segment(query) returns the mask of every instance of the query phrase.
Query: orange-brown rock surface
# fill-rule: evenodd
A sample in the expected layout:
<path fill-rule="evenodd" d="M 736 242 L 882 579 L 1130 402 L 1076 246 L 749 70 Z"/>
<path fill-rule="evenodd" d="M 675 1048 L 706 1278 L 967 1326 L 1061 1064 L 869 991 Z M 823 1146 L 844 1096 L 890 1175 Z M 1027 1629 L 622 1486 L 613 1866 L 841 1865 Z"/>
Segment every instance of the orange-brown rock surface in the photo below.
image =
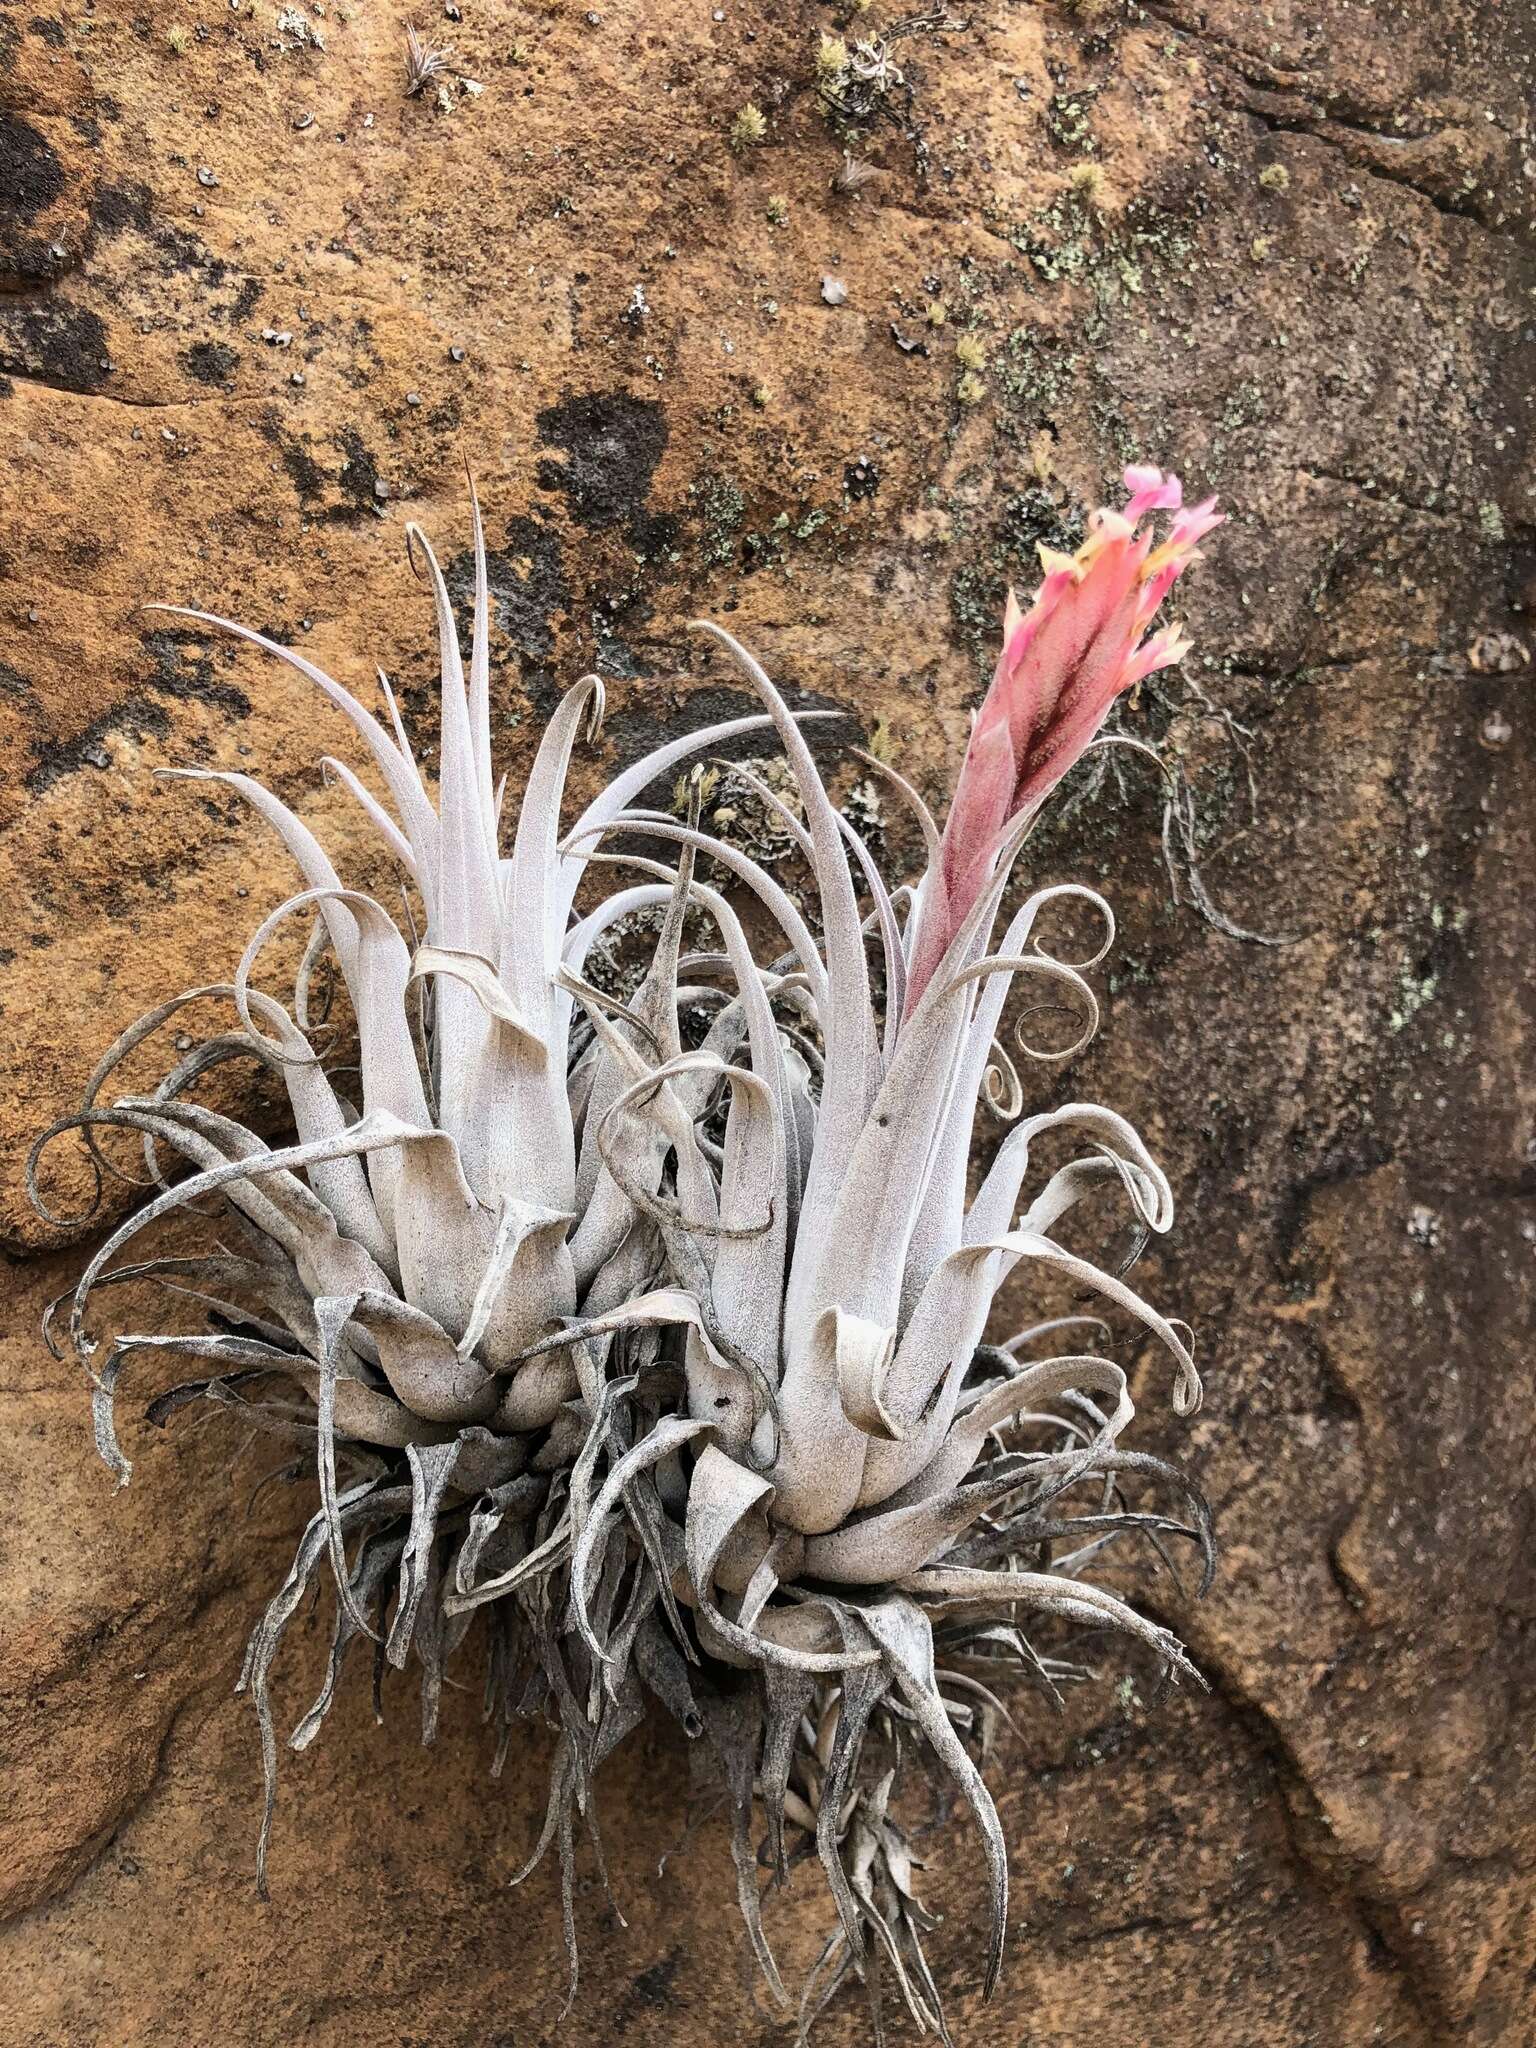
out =
<path fill-rule="evenodd" d="M 964 2040 L 1013 2048 L 1284 2048 L 1536 2041 L 1533 1524 L 1536 1141 L 1530 905 L 1536 828 L 1532 14 L 1509 0 L 989 0 L 893 47 L 907 85 L 849 146 L 881 174 L 850 198 L 814 79 L 821 29 L 867 35 L 896 18 L 736 0 L 462 0 L 460 22 L 423 0 L 422 33 L 455 46 L 456 76 L 406 99 L 402 5 L 20 0 L 0 7 L 0 809 L 4 870 L 1 1235 L 6 1247 L 0 2038 L 8 2045 L 692 2043 L 783 2038 L 749 1990 L 717 1827 L 678 1850 L 687 1745 L 655 1731 L 607 1767 L 604 1824 L 623 1927 L 594 1884 L 582 1899 L 583 1983 L 562 2035 L 558 1889 L 546 1873 L 507 1891 L 536 1827 L 546 1751 L 528 1731 L 495 1786 L 470 1693 L 425 1754 L 403 1697 L 373 1727 L 363 1685 L 283 1782 L 270 1905 L 253 1897 L 256 1737 L 231 1688 L 248 1620 L 286 1561 L 303 1502 L 269 1488 L 236 1434 L 128 1431 L 135 1483 L 119 1496 L 93 1453 L 82 1385 L 41 1346 L 38 1315 L 81 1257 L 26 1204 L 23 1157 L 117 1031 L 160 995 L 231 968 L 256 912 L 286 888 L 270 842 L 232 803 L 152 772 L 187 762 L 259 768 L 287 798 L 347 829 L 314 764 L 346 735 L 296 677 L 139 606 L 157 597 L 238 613 L 362 684 L 382 661 L 422 730 L 431 710 L 432 636 L 399 539 L 413 516 L 461 558 L 471 460 L 494 547 L 497 720 L 513 772 L 557 688 L 594 662 L 612 680 L 606 759 L 632 752 L 721 687 L 682 622 L 720 614 L 789 682 L 850 710 L 936 796 L 950 775 L 1004 587 L 1134 452 L 1219 491 L 1233 512 L 1184 604 L 1198 646 L 1182 684 L 1125 712 L 1188 766 L 1201 793 L 1204 881 L 1227 916 L 1291 944 L 1238 942 L 1168 898 L 1153 777 L 1136 768 L 1041 840 L 1038 869 L 1095 880 L 1123 914 L 1100 1040 L 1063 1081 L 1136 1117 L 1180 1190 L 1183 1217 L 1147 1284 L 1198 1327 L 1209 1396 L 1194 1428 L 1142 1430 L 1196 1473 L 1215 1503 L 1224 1563 L 1203 1606 L 1151 1589 L 1213 1686 L 1157 1707 L 1107 1681 L 1052 1724 L 1026 1702 L 995 1766 L 1015 1856 L 1010 1965 L 992 2008 L 973 1996 L 979 1904 L 963 1815 L 926 1836 L 940 1976 Z M 826 1914 L 803 1874 L 769 1924 L 803 1964 Z M 289 1659 L 295 1700 L 323 1650 L 320 1620 Z M 831 2048 L 868 2036 L 852 1999 L 824 2023 Z"/>

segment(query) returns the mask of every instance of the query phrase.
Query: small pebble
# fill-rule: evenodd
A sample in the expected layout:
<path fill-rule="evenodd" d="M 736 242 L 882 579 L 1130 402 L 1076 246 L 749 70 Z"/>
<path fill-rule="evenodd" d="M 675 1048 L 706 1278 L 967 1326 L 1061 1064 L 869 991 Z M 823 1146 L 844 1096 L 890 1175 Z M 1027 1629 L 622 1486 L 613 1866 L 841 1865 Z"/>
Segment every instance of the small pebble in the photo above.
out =
<path fill-rule="evenodd" d="M 457 364 L 464 362 L 466 352 L 460 345 L 454 344 L 449 347 L 448 353 L 451 361 Z"/>
<path fill-rule="evenodd" d="M 418 392 L 407 392 L 405 401 L 408 407 L 417 408 L 421 406 L 423 400 Z"/>
<path fill-rule="evenodd" d="M 848 295 L 846 286 L 842 280 L 829 274 L 821 279 L 821 296 L 825 303 L 832 306 L 839 306 L 845 303 Z"/>
<path fill-rule="evenodd" d="M 375 498 L 380 501 L 386 500 L 389 496 L 389 486 L 383 478 L 375 478 L 373 489 Z"/>
<path fill-rule="evenodd" d="M 1495 710 L 1486 717 L 1481 726 L 1479 736 L 1482 745 L 1491 750 L 1499 750 L 1507 745 L 1513 734 L 1512 725 L 1501 711 Z"/>
<path fill-rule="evenodd" d="M 303 131 L 313 126 L 315 117 L 312 112 L 303 111 L 294 118 L 292 125 L 295 131 Z"/>
<path fill-rule="evenodd" d="M 212 168 L 206 165 L 198 166 L 196 175 L 198 183 L 202 186 L 209 189 L 216 188 L 220 181 Z"/>
<path fill-rule="evenodd" d="M 290 382 L 296 386 L 303 386 L 306 381 L 304 373 L 299 370 L 295 370 L 291 375 Z"/>

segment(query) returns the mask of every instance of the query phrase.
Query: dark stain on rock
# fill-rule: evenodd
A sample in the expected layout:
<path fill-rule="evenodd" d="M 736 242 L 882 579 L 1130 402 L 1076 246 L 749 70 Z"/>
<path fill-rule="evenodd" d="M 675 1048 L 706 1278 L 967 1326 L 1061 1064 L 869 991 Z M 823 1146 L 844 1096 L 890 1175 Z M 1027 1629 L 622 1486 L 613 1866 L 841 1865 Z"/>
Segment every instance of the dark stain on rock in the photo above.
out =
<path fill-rule="evenodd" d="M 380 502 L 378 486 L 381 480 L 376 458 L 354 426 L 339 429 L 336 437 L 344 457 L 338 484 L 349 504 L 334 515 L 343 517 L 376 511 Z"/>
<path fill-rule="evenodd" d="M 65 188 L 65 172 L 49 142 L 29 123 L 13 115 L 0 116 L 0 217 L 29 222 L 57 200 Z"/>
<path fill-rule="evenodd" d="M 638 679 L 643 672 L 631 647 L 614 630 L 611 622 L 601 610 L 593 612 L 593 621 L 596 640 L 596 666 L 603 675 L 628 679 Z"/>
<path fill-rule="evenodd" d="M 103 769 L 110 765 L 110 756 L 102 742 L 110 732 L 126 732 L 140 742 L 148 737 L 165 738 L 172 722 L 163 706 L 146 697 L 134 695 L 110 707 L 72 740 L 58 741 L 47 739 L 33 741 L 34 764 L 24 779 L 29 793 L 39 796 L 62 779 L 87 767 Z"/>
<path fill-rule="evenodd" d="M 499 656 L 494 636 L 503 636 L 517 656 L 522 684 L 540 718 L 548 719 L 562 694 L 548 666 L 555 647 L 554 620 L 571 610 L 572 596 L 563 574 L 561 543 L 557 532 L 534 519 L 520 515 L 508 522 L 502 547 L 487 550 L 487 575 L 493 636 L 493 664 Z M 461 646 L 468 659 L 474 580 L 473 553 L 466 549 L 445 565 L 445 580 L 460 624 Z"/>
<path fill-rule="evenodd" d="M 61 49 L 66 46 L 67 36 L 63 23 L 57 19 L 38 16 L 31 19 L 28 25 L 31 32 L 36 35 L 52 48 Z"/>
<path fill-rule="evenodd" d="M 237 324 L 248 316 L 263 296 L 265 287 L 259 279 L 247 276 L 242 282 L 235 299 L 225 316 L 231 325 Z M 222 275 L 225 266 L 219 265 Z M 209 263 L 216 263 L 217 259 L 210 259 Z"/>
<path fill-rule="evenodd" d="M 106 186 L 96 195 L 92 207 L 92 220 L 97 233 L 110 238 L 131 230 L 142 235 L 157 252 L 170 272 L 197 278 L 210 292 L 222 288 L 231 278 L 231 265 L 208 249 L 198 237 L 179 226 L 155 219 L 151 192 L 141 184 L 125 183 Z M 230 305 L 210 305 L 207 311 L 214 317 L 234 325 L 245 318 L 263 295 L 264 287 L 257 278 L 244 276 Z"/>
<path fill-rule="evenodd" d="M 86 576 L 93 574 L 109 551 L 100 537 L 90 532 L 78 532 L 62 539 L 60 546 L 61 557 L 72 569 L 80 571 Z"/>
<path fill-rule="evenodd" d="M 144 636 L 144 645 L 153 667 L 145 679 L 148 694 L 136 692 L 113 705 L 70 740 L 39 738 L 32 741 L 33 763 L 24 780 L 32 795 L 41 794 L 68 776 L 87 768 L 106 770 L 112 763 L 105 741 L 111 733 L 126 733 L 137 741 L 168 738 L 173 721 L 161 698 L 202 703 L 236 718 L 248 715 L 252 706 L 244 691 L 219 676 L 201 634 L 184 628 L 158 628 Z M 26 679 L 10 671 L 0 674 L 0 687 L 10 693 L 12 676 L 22 693 L 31 694 Z"/>
<path fill-rule="evenodd" d="M 382 500 L 378 488 L 380 477 L 377 459 L 356 427 L 343 427 L 336 432 L 335 442 L 343 457 L 335 473 L 314 456 L 310 434 L 286 432 L 284 414 L 274 406 L 263 413 L 259 423 L 263 436 L 276 451 L 303 504 L 327 520 L 350 521 L 365 513 L 376 513 Z"/>
<path fill-rule="evenodd" d="M 521 515 L 509 522 L 503 547 L 487 551 L 487 572 L 492 628 L 505 636 L 520 655 L 538 663 L 554 651 L 553 618 L 569 609 L 570 593 L 563 578 L 560 541 L 556 532 L 533 519 Z M 474 577 L 473 553 L 467 550 L 454 557 L 445 567 L 445 580 L 461 623 L 461 636 L 468 631 L 472 608 Z M 469 640 L 463 639 L 466 658 Z"/>
<path fill-rule="evenodd" d="M 604 739 L 613 748 L 615 773 L 679 736 L 713 724 L 762 715 L 763 705 L 753 694 L 722 683 L 707 682 L 684 695 L 655 685 L 649 702 L 633 694 L 628 705 L 605 722 Z M 834 715 L 805 725 L 805 738 L 824 773 L 829 774 L 843 762 L 851 729 L 859 731 L 855 715 L 833 700 L 813 692 L 785 692 L 791 710 L 828 712 Z M 779 751 L 779 744 L 769 724 L 708 749 L 710 755 L 729 760 L 751 759 Z M 639 806 L 669 807 L 678 771 L 673 769 L 636 800 Z M 687 659 L 686 650 L 679 650 L 678 667 Z"/>
<path fill-rule="evenodd" d="M 0 114 L 0 290 L 24 290 L 51 282 L 67 272 L 78 259 L 78 236 L 67 241 L 39 220 L 65 195 L 68 183 L 64 167 L 47 138 L 28 122 L 12 114 Z"/>
<path fill-rule="evenodd" d="M 1299 1261 L 1312 1199 L 1322 1190 L 1365 1179 L 1392 1163 L 1396 1155 L 1395 1147 L 1378 1136 L 1368 1134 L 1352 1139 L 1341 1139 L 1332 1146 L 1312 1169 L 1292 1179 L 1279 1193 L 1275 1234 L 1276 1261 L 1282 1272 L 1293 1269 Z M 1305 1133 L 1293 1132 L 1293 1149 L 1309 1149 Z"/>
<path fill-rule="evenodd" d="M 679 1951 L 673 1949 L 661 1960 L 638 1973 L 633 1980 L 633 2003 L 654 2009 L 659 2009 L 667 2006 L 680 1961 Z"/>
<path fill-rule="evenodd" d="M 213 341 L 204 341 L 193 345 L 182 354 L 181 361 L 188 375 L 203 384 L 216 386 L 222 384 L 230 377 L 240 360 L 239 353 L 227 344 Z"/>
<path fill-rule="evenodd" d="M 0 371 L 35 379 L 63 390 L 85 393 L 97 391 L 106 380 L 108 351 L 106 328 L 98 315 L 86 308 L 59 303 L 12 308 L 0 306 Z"/>
<path fill-rule="evenodd" d="M 157 692 L 180 700 L 204 703 L 239 717 L 248 716 L 252 706 L 243 689 L 218 677 L 213 658 L 206 650 L 205 637 L 194 629 L 165 627 L 156 629 L 144 635 L 144 643 L 156 666 L 148 684 Z"/>
<path fill-rule="evenodd" d="M 93 218 L 99 233 L 111 237 L 131 227 L 147 234 L 151 231 L 150 195 L 146 187 L 138 185 L 108 185 L 98 191 L 93 208 Z"/>
<path fill-rule="evenodd" d="M 326 483 L 325 473 L 309 451 L 308 435 L 294 436 L 284 432 L 282 413 L 273 406 L 260 416 L 259 427 L 264 438 L 274 447 L 303 504 L 312 506 L 323 497 Z"/>
<path fill-rule="evenodd" d="M 564 494 L 575 522 L 593 532 L 642 522 L 653 479 L 669 436 L 661 403 L 617 393 L 581 394 L 540 412 L 535 420 L 541 442 L 564 450 L 566 461 L 541 460 L 536 474 L 539 488 Z"/>

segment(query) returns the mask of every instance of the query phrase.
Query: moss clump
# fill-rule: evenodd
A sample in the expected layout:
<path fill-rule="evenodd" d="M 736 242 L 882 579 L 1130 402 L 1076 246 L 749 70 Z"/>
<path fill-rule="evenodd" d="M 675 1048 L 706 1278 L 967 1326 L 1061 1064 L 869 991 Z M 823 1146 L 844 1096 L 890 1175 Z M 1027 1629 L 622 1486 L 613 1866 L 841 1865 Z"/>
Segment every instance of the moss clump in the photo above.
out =
<path fill-rule="evenodd" d="M 735 153 L 742 154 L 762 144 L 767 134 L 767 119 L 759 107 L 749 101 L 734 117 L 730 130 L 730 144 Z"/>
<path fill-rule="evenodd" d="M 849 69 L 850 58 L 847 43 L 839 36 L 824 31 L 819 39 L 815 60 L 815 69 L 817 80 L 835 90 L 844 79 Z"/>

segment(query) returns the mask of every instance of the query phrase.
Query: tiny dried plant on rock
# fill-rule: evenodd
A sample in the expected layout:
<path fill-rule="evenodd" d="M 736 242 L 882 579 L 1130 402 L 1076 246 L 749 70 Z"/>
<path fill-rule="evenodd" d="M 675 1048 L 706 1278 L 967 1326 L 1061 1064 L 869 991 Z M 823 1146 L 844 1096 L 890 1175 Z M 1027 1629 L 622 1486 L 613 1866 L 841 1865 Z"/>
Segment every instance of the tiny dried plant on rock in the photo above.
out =
<path fill-rule="evenodd" d="M 1171 1226 L 1169 1183 L 1130 1124 L 1093 1103 L 1028 1109 L 1027 1068 L 1077 1053 L 1098 1024 L 1088 975 L 1113 941 L 1109 906 L 1076 884 L 1037 887 L 1004 917 L 1012 873 L 1050 790 L 1091 745 L 1116 695 L 1183 649 L 1152 617 L 1217 516 L 1154 469 L 1131 469 L 1125 512 L 1099 512 L 1075 557 L 1051 557 L 1030 611 L 1014 606 L 943 829 L 892 768 L 862 757 L 920 833 L 927 864 L 916 884 L 894 884 L 829 793 L 798 717 L 754 658 L 711 626 L 761 711 L 676 738 L 617 775 L 562 834 L 562 796 L 573 748 L 600 725 L 603 685 L 589 675 L 560 702 L 513 808 L 491 764 L 488 592 L 478 510 L 473 631 L 466 673 L 446 587 L 426 538 L 407 530 L 435 599 L 443 680 L 438 780 L 428 787 L 382 674 L 388 726 L 301 656 L 231 622 L 184 614 L 257 645 L 305 675 L 362 737 L 380 794 L 340 761 L 327 761 L 404 882 L 405 915 L 347 882 L 299 816 L 245 775 L 218 774 L 274 828 L 304 884 L 254 930 L 232 979 L 175 996 L 119 1038 L 49 1142 L 73 1130 L 105 1173 L 104 1132 L 141 1139 L 155 1192 L 103 1245 L 48 1325 L 90 1371 L 101 1454 L 127 1480 L 113 1409 L 122 1371 L 147 1351 L 195 1361 L 197 1375 L 152 1404 L 156 1421 L 210 1400 L 291 1447 L 317 1499 L 290 1572 L 253 1630 L 242 1680 L 260 1716 L 270 1825 L 278 1746 L 268 1682 L 282 1635 L 312 1583 L 334 1581 L 333 1645 L 321 1692 L 288 1739 L 300 1749 L 318 1732 L 353 1643 L 420 1671 L 424 1735 L 433 1736 L 446 1663 L 478 1641 L 501 1766 L 513 1720 L 537 1713 L 559 1729 L 545 1822 L 529 1866 L 558 1849 L 574 1982 L 574 1853 L 600 1763 L 657 1702 L 713 1760 L 729 1811 L 740 1908 L 770 1990 L 787 1998 L 763 1925 L 761 1885 L 818 1856 L 838 1918 L 800 2002 L 805 2026 L 850 1971 L 947 2039 L 908 1842 L 893 1805 L 903 1765 L 925 1752 L 963 1795 L 976 1821 L 993 1913 L 985 1986 L 1000 1967 L 1007 1900 L 1006 1848 L 980 1764 L 1001 1688 L 1020 1675 L 1051 1694 L 1072 1669 L 1033 1645 L 1030 1618 L 1124 1635 L 1173 1676 L 1190 1670 L 1175 1639 L 1091 1575 L 1117 1539 L 1187 1539 L 1210 1570 L 1209 1521 L 1191 1485 L 1123 1440 L 1133 1411 L 1124 1370 L 1104 1349 L 1113 1312 L 1166 1351 L 1179 1413 L 1200 1400 L 1187 1333 L 1062 1237 L 1063 1220 L 1102 1192 L 1123 1203 L 1137 1240 Z M 810 879 L 806 891 L 701 824 L 696 779 L 683 817 L 646 802 L 690 760 L 749 734 L 782 749 L 784 773 L 743 778 Z M 199 1079 L 229 1060 L 256 1061 L 285 1090 L 292 1131 L 280 1144 L 195 1100 Z M 95 1334 L 101 1291 L 149 1278 L 207 1312 L 202 1328 Z M 146 1091 L 113 1096 L 117 1070 L 159 1029 L 221 1006 L 226 1017 Z M 1077 1024 L 1066 1045 L 1004 1044 L 1005 1006 L 1016 983 Z M 992 1328 L 999 1290 L 1091 1293 L 1105 1312 L 1046 1315 L 1003 1337 Z M 655 934 L 648 965 L 626 999 L 586 971 L 621 927 Z M 291 1002 L 256 985 L 269 941 L 295 918 L 312 927 Z M 199 1248 L 124 1259 L 141 1232 L 173 1214 L 201 1218 Z M 315 965 L 328 955 L 347 993 L 355 1046 L 315 1011 Z M 1063 959 L 1043 935 L 1063 907 L 1100 926 L 1089 958 Z M 966 1169 L 983 1112 L 1011 1126 L 973 1194 Z"/>

